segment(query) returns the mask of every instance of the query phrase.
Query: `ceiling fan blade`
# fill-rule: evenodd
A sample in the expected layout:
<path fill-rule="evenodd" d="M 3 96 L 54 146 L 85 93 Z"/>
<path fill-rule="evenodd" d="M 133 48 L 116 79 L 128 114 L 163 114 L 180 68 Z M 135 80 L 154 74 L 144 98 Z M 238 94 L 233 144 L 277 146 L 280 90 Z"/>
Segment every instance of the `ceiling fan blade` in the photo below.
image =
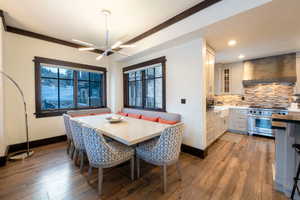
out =
<path fill-rule="evenodd" d="M 87 51 L 94 50 L 97 48 L 91 47 L 81 47 L 83 48 L 78 48 L 79 51 Z"/>
<path fill-rule="evenodd" d="M 104 53 L 102 54 L 97 57 L 96 56 L 96 60 L 100 60 L 104 57 Z"/>
<path fill-rule="evenodd" d="M 93 44 L 83 41 L 75 39 L 72 39 L 72 41 L 82 45 L 89 46 L 95 46 Z"/>
<path fill-rule="evenodd" d="M 121 41 L 117 41 L 116 43 L 111 46 L 111 49 L 115 49 L 119 47 L 122 43 Z"/>
<path fill-rule="evenodd" d="M 126 45 L 121 45 L 118 47 L 123 48 L 135 48 L 137 46 L 132 44 L 126 44 L 128 45 L 124 44 Z"/>
<path fill-rule="evenodd" d="M 124 53 L 119 51 L 111 50 L 111 51 L 115 53 L 123 56 L 130 57 L 130 55 Z"/>

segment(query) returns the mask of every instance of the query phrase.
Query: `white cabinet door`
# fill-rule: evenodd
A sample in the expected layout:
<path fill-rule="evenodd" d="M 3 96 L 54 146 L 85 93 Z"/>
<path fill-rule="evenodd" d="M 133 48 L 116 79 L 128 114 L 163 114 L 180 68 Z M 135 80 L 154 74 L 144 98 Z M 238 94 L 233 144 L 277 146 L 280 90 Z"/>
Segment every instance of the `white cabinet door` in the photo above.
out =
<path fill-rule="evenodd" d="M 243 109 L 231 108 L 229 114 L 229 130 L 234 131 L 240 132 L 247 133 L 248 127 L 248 122 L 247 109 Z"/>
<path fill-rule="evenodd" d="M 239 63 L 234 63 L 230 64 L 231 73 L 230 90 L 230 94 L 243 94 L 243 83 L 242 85 L 243 77 L 243 73 L 244 69 L 243 68 L 243 63 L 241 62 L 237 62 Z"/>
<path fill-rule="evenodd" d="M 220 95 L 223 94 L 243 94 L 243 83 L 242 85 L 243 79 L 243 74 L 244 70 L 242 61 L 237 63 L 223 64 L 216 64 L 215 73 L 215 85 L 216 89 L 215 90 L 216 94 Z"/>
<path fill-rule="evenodd" d="M 207 50 L 206 55 L 206 74 L 206 96 L 213 96 L 214 94 L 214 70 L 215 56 L 212 50 Z"/>

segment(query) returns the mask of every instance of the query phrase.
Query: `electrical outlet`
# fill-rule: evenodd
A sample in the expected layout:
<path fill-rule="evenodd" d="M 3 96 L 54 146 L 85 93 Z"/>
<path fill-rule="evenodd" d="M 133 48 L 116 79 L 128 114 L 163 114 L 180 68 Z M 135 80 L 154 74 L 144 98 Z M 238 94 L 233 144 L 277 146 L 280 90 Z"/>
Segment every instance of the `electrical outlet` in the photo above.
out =
<path fill-rule="evenodd" d="M 181 104 L 186 104 L 186 99 L 181 99 Z"/>

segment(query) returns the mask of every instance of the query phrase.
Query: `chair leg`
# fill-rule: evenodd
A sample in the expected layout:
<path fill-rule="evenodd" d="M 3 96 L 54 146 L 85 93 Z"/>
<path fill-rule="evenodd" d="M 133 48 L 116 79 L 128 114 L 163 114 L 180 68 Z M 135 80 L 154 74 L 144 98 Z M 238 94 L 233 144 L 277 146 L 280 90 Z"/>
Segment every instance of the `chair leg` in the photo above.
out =
<path fill-rule="evenodd" d="M 100 197 L 102 193 L 102 189 L 103 177 L 103 169 L 99 167 L 98 170 L 98 194 Z"/>
<path fill-rule="evenodd" d="M 91 166 L 89 166 L 88 173 L 88 182 L 92 181 L 91 180 L 93 169 L 93 167 Z"/>
<path fill-rule="evenodd" d="M 134 157 L 133 155 L 130 161 L 131 169 L 131 179 L 133 182 L 134 178 Z"/>
<path fill-rule="evenodd" d="M 291 195 L 290 199 L 291 198 L 293 200 L 294 198 L 294 196 L 297 188 L 297 190 L 299 194 L 298 182 L 300 174 L 300 162 L 298 165 L 296 176 L 294 178 L 294 183 Z"/>
<path fill-rule="evenodd" d="M 80 154 L 80 173 L 83 173 L 84 161 L 84 153 L 81 149 Z"/>
<path fill-rule="evenodd" d="M 179 178 L 180 182 L 182 180 L 182 176 L 180 166 L 179 161 L 177 161 L 176 166 L 177 171 Z"/>
<path fill-rule="evenodd" d="M 75 147 L 72 141 L 71 140 L 70 149 L 71 150 L 70 155 L 71 159 L 73 159 L 75 150 Z"/>
<path fill-rule="evenodd" d="M 166 193 L 167 189 L 167 165 L 163 165 L 162 168 L 162 187 L 163 193 Z"/>
<path fill-rule="evenodd" d="M 77 162 L 76 163 L 77 159 L 78 150 L 75 148 L 73 158 L 75 166 Z"/>
<path fill-rule="evenodd" d="M 138 156 L 136 156 L 136 160 L 137 174 L 137 178 L 140 178 L 140 158 L 139 160 Z"/>
<path fill-rule="evenodd" d="M 67 140 L 67 149 L 66 150 L 68 155 L 70 153 L 71 141 L 69 140 Z"/>

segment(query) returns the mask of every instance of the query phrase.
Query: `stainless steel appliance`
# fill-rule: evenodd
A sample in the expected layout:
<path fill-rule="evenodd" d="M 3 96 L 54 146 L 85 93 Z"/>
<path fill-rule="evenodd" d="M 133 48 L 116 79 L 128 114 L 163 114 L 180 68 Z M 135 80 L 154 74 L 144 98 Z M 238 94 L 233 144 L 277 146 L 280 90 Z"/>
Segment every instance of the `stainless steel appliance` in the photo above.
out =
<path fill-rule="evenodd" d="M 271 137 L 274 137 L 274 133 L 272 129 L 272 114 L 275 114 L 284 115 L 288 114 L 288 110 L 284 108 L 279 107 L 267 108 L 256 106 L 254 106 L 249 108 L 248 113 L 248 133 L 251 135 L 259 135 Z"/>

